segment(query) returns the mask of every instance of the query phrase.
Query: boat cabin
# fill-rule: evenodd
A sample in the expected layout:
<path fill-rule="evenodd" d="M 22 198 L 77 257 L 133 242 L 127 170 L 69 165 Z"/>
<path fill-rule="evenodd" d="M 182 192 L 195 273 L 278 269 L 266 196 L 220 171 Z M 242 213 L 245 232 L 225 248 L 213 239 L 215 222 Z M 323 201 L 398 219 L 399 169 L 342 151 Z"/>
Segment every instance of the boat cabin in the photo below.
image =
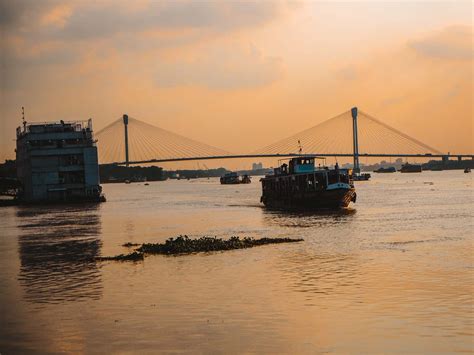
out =
<path fill-rule="evenodd" d="M 314 171 L 314 161 L 315 161 L 314 157 L 308 157 L 302 158 L 298 157 L 300 158 L 294 158 L 290 160 L 289 165 L 289 172 L 290 174 L 303 173 L 309 173 Z"/>
<path fill-rule="evenodd" d="M 284 163 L 279 167 L 274 169 L 274 175 L 283 175 L 294 174 L 309 173 L 313 173 L 315 169 L 315 164 L 314 166 L 315 158 L 313 157 L 299 157 L 290 159 L 289 164 Z"/>

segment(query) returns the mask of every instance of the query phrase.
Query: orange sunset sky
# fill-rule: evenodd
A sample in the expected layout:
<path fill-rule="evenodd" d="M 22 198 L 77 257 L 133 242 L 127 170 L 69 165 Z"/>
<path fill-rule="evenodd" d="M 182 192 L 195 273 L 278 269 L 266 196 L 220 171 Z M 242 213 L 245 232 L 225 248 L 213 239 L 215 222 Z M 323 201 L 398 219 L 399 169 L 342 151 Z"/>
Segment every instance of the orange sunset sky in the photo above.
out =
<path fill-rule="evenodd" d="M 125 113 L 160 127 L 223 149 L 238 153 L 249 152 L 319 123 L 356 105 L 366 112 L 444 152 L 473 154 L 473 50 L 472 3 L 468 1 L 348 1 L 259 1 L 112 1 L 0 0 L 1 56 L 1 92 L 0 159 L 14 158 L 15 129 L 21 122 L 21 107 L 25 106 L 27 121 L 71 120 L 93 118 L 96 132 Z"/>

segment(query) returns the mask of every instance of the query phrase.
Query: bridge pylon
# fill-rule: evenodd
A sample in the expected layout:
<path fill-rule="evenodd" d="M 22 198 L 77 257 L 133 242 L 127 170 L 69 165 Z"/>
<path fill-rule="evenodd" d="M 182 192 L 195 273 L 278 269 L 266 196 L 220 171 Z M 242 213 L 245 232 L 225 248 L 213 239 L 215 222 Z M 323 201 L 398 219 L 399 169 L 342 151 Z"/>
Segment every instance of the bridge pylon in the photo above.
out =
<path fill-rule="evenodd" d="M 352 107 L 351 112 L 353 120 L 353 159 L 354 163 L 353 172 L 356 173 L 360 173 L 359 157 L 358 144 L 358 130 L 357 123 L 358 111 L 357 107 Z"/>
<path fill-rule="evenodd" d="M 130 166 L 129 165 L 129 155 L 128 136 L 128 126 L 129 118 L 127 114 L 124 114 L 123 117 L 124 130 L 125 148 L 125 157 L 126 167 Z"/>

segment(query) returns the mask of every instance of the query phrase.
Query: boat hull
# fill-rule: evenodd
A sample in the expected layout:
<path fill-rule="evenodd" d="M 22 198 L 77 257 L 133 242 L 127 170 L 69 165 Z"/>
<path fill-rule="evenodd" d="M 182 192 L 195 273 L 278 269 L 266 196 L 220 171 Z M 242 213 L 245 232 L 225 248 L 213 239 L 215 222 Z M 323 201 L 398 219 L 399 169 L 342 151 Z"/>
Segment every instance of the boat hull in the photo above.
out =
<path fill-rule="evenodd" d="M 371 175 L 369 174 L 363 174 L 359 175 L 355 175 L 352 177 L 353 181 L 369 181 L 371 177 Z"/>
<path fill-rule="evenodd" d="M 308 192 L 301 194 L 295 194 L 289 197 L 273 196 L 272 195 L 266 196 L 262 196 L 261 201 L 266 207 L 270 208 L 290 210 L 307 210 L 330 209 L 338 209 L 347 207 L 351 201 L 355 203 L 356 197 L 356 193 L 354 188 L 337 188 L 339 189 L 324 190 L 320 191 Z"/>
<path fill-rule="evenodd" d="M 400 170 L 401 173 L 421 173 L 422 171 L 422 167 L 421 165 L 407 164 L 405 166 L 404 164 Z"/>

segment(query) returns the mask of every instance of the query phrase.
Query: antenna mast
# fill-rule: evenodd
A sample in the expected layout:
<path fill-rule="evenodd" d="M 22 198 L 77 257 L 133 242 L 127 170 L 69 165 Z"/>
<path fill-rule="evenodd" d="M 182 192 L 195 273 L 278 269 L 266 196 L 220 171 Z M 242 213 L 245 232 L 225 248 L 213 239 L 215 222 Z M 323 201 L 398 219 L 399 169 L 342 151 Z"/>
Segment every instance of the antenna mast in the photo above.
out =
<path fill-rule="evenodd" d="M 22 122 L 24 130 L 26 131 L 26 125 L 27 123 L 25 119 L 25 113 L 23 105 L 22 108 Z"/>

